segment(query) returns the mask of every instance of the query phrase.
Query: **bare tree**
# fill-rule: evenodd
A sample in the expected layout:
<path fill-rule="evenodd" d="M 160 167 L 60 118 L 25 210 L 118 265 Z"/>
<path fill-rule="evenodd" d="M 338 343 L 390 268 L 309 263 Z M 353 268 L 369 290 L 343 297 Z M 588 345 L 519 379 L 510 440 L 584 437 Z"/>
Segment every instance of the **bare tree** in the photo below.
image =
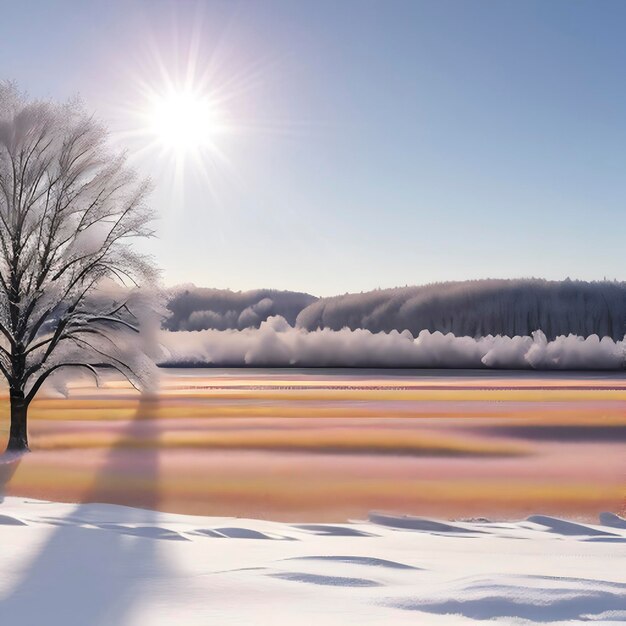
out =
<path fill-rule="evenodd" d="M 135 173 L 127 166 L 125 156 L 109 149 L 106 131 L 76 101 L 65 104 L 29 100 L 11 83 L 0 83 L 0 372 L 8 383 L 10 398 L 10 433 L 7 450 L 18 451 L 28 450 L 27 413 L 29 405 L 45 381 L 52 375 L 68 368 L 79 368 L 99 377 L 105 370 L 115 370 L 140 388 L 154 366 L 142 348 L 139 332 L 146 304 L 144 291 L 137 288 L 157 278 L 149 258 L 132 247 L 133 238 L 151 236 L 151 212 L 145 203 L 150 183 L 136 179 Z"/>

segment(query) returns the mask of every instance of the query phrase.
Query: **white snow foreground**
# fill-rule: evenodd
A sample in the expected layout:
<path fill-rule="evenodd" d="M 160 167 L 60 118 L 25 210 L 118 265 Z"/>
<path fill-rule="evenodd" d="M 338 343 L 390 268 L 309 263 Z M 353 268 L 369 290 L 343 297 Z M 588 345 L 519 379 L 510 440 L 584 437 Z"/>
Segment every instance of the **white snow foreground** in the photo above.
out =
<path fill-rule="evenodd" d="M 114 505 L 90 504 L 74 505 L 8 497 L 0 507 L 0 624 L 61 626 L 264 625 L 475 624 L 490 619 L 492 624 L 572 624 L 595 621 L 605 624 L 626 624 L 626 521 L 614 515 L 603 514 L 600 525 L 588 525 L 535 515 L 523 522 L 440 522 L 418 518 L 372 514 L 367 522 L 340 524 L 292 524 L 232 518 L 211 518 L 153 512 Z"/>

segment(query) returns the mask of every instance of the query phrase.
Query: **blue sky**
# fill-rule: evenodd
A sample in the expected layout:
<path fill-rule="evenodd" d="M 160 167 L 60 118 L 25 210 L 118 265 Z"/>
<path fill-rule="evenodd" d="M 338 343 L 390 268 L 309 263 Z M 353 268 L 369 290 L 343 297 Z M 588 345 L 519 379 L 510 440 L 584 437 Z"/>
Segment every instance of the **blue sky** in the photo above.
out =
<path fill-rule="evenodd" d="M 199 68 L 210 67 L 215 94 L 227 94 L 222 107 L 236 131 L 216 139 L 223 158 L 200 169 L 187 164 L 182 184 L 174 184 L 167 155 L 149 152 L 133 160 L 142 173 L 155 178 L 154 204 L 159 213 L 159 239 L 150 245 L 169 284 L 184 282 L 237 289 L 268 287 L 302 290 L 321 295 L 435 281 L 483 277 L 626 278 L 626 42 L 623 37 L 626 3 L 607 1 L 395 1 L 171 2 L 130 0 L 25 2 L 5 3 L 0 31 L 0 77 L 15 79 L 33 95 L 63 99 L 80 92 L 87 106 L 108 122 L 117 140 L 139 122 L 129 111 L 141 106 L 137 83 L 146 83 L 159 90 L 159 64 L 174 79 L 185 72 L 191 40 L 198 39 L 194 57 Z M 132 138 L 129 148 L 141 149 L 141 139 Z"/>

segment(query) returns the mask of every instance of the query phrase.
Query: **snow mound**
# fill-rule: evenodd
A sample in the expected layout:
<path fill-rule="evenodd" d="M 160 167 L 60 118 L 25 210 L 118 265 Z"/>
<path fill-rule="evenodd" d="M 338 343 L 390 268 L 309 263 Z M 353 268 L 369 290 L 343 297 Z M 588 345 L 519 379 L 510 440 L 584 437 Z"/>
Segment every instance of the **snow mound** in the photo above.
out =
<path fill-rule="evenodd" d="M 551 532 L 561 535 L 586 536 L 607 536 L 614 535 L 614 533 L 601 530 L 591 526 L 542 515 L 534 515 L 527 518 L 527 521 L 544 526 Z"/>
<path fill-rule="evenodd" d="M 292 538 L 262 532 L 252 529 L 237 527 L 229 527 L 225 528 L 217 528 L 212 531 L 222 538 L 242 539 L 258 539 L 281 540 L 290 539 Z"/>
<path fill-rule="evenodd" d="M 469 534 L 483 533 L 483 531 L 471 526 L 464 526 L 433 520 L 427 518 L 410 516 L 396 516 L 379 513 L 370 513 L 368 518 L 371 523 L 398 529 L 436 533 Z"/>
<path fill-rule="evenodd" d="M 483 577 L 476 579 L 462 579 L 447 585 L 445 590 L 415 599 L 411 598 L 395 600 L 391 605 L 406 610 L 445 615 L 458 615 L 475 620 L 492 620 L 496 618 L 516 618 L 540 622 L 605 620 L 624 613 L 626 602 L 626 585 L 609 581 L 560 577 L 532 576 L 515 576 L 504 582 L 498 577 Z"/>
<path fill-rule="evenodd" d="M 281 572 L 269 574 L 270 576 L 284 580 L 306 583 L 316 585 L 347 587 L 376 587 L 381 584 L 372 580 L 360 578 L 331 576 L 314 574 L 299 572 Z"/>
<path fill-rule="evenodd" d="M 345 556 L 322 555 L 318 556 L 311 556 L 295 557 L 287 560 L 302 561 L 328 561 L 338 563 L 361 565 L 375 567 L 379 567 L 395 569 L 406 569 L 411 570 L 422 569 L 413 566 L 385 559 L 365 556 Z"/>
<path fill-rule="evenodd" d="M 626 529 L 626 519 L 623 518 L 613 513 L 607 512 L 602 512 L 599 517 L 601 525 L 622 529 Z"/>
<path fill-rule="evenodd" d="M 299 525 L 295 525 L 294 528 L 307 531 L 313 534 L 326 536 L 345 537 L 351 536 L 356 537 L 374 536 L 372 532 L 367 532 L 348 526 L 341 526 L 322 524 L 301 524 Z"/>
<path fill-rule="evenodd" d="M 99 524 L 98 527 L 106 530 L 110 530 L 123 533 L 124 534 L 147 538 L 154 539 L 179 540 L 187 541 L 187 539 L 180 534 L 167 529 L 153 526 L 140 526 L 136 527 L 117 524 L 106 523 L 104 524 Z"/>
<path fill-rule="evenodd" d="M 22 526 L 26 525 L 24 522 L 14 517 L 4 515 L 0 515 L 0 525 L 5 525 Z"/>

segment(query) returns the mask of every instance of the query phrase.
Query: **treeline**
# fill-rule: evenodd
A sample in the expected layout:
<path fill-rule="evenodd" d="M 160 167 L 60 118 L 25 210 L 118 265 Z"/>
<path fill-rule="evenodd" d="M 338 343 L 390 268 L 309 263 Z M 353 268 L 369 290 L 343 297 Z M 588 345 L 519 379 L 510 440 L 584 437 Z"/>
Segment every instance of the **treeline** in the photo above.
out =
<path fill-rule="evenodd" d="M 295 325 L 310 330 L 321 328 L 340 329 L 346 327 L 351 329 L 364 328 L 374 332 L 408 329 L 415 337 L 422 330 L 450 332 L 457 336 L 528 335 L 539 329 L 550 339 L 571 333 L 584 337 L 594 334 L 620 340 L 625 334 L 626 314 L 626 282 L 549 281 L 541 279 L 498 280 L 488 279 L 381 290 L 319 299 L 301 311 Z"/>
<path fill-rule="evenodd" d="M 308 305 L 317 300 L 314 296 L 304 293 L 263 289 L 236 292 L 225 289 L 199 288 L 193 285 L 171 288 L 167 294 L 169 314 L 163 325 L 166 330 L 177 331 L 192 331 L 213 329 L 218 330 L 252 328 L 258 328 L 262 322 L 270 317 L 279 315 L 294 325 L 298 314 Z"/>
<path fill-rule="evenodd" d="M 325 328 L 336 330 L 365 328 L 373 332 L 409 330 L 416 337 L 421 330 L 451 332 L 457 336 L 480 337 L 490 335 L 529 335 L 536 330 L 542 330 L 548 339 L 570 334 L 586 337 L 594 334 L 620 340 L 626 331 L 626 282 L 549 281 L 541 279 L 525 279 L 511 280 L 488 279 L 471 281 L 438 283 L 429 285 L 379 290 L 318 299 L 307 293 L 262 289 L 242 292 L 186 286 L 170 289 L 168 306 L 171 316 L 163 323 L 166 330 L 216 330 L 258 328 L 262 322 L 273 316 L 282 316 L 290 325 L 310 330 Z"/>

